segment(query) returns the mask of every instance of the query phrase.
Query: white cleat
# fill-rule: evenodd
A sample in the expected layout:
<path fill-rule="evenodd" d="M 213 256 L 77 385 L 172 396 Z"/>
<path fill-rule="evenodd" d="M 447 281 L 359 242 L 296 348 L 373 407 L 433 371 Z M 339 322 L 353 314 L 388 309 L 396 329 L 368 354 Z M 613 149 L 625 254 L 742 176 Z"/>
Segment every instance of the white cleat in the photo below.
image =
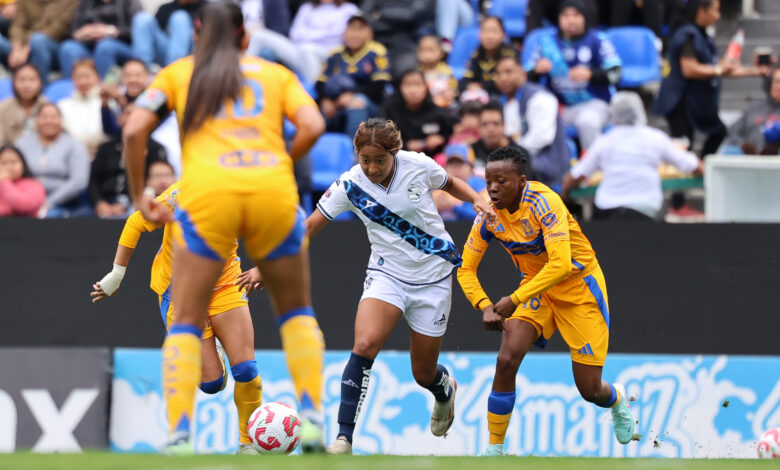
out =
<path fill-rule="evenodd" d="M 482 457 L 489 457 L 504 456 L 504 444 L 491 444 L 483 451 L 477 456 Z"/>
<path fill-rule="evenodd" d="M 450 399 L 444 402 L 435 401 L 434 409 L 431 416 L 430 425 L 431 431 L 434 436 L 444 436 L 452 425 L 454 418 L 454 414 L 455 400 L 457 388 L 457 383 L 455 379 L 448 375 L 447 379 L 451 388 Z"/>
<path fill-rule="evenodd" d="M 226 365 L 226 353 L 223 346 L 219 340 L 215 336 L 216 351 L 220 360 L 220 363 L 222 367 L 223 373 L 223 379 L 221 387 L 219 390 L 220 392 L 225 389 L 228 381 L 228 371 Z"/>
<path fill-rule="evenodd" d="M 259 450 L 255 448 L 250 444 L 240 443 L 235 455 L 260 455 Z"/>
<path fill-rule="evenodd" d="M 331 445 L 326 448 L 326 453 L 333 455 L 352 455 L 352 444 L 343 436 L 339 436 Z"/>

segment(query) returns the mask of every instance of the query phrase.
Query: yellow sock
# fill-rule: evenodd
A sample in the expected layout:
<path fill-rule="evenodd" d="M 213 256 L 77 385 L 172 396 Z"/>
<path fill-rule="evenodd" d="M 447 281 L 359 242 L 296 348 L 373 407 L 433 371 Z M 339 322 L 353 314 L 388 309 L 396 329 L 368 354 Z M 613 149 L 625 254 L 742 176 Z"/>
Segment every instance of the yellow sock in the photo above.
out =
<path fill-rule="evenodd" d="M 311 410 L 318 412 L 322 411 L 321 400 L 323 381 L 323 370 L 325 343 L 323 335 L 310 306 L 302 309 L 298 309 L 281 316 L 278 321 L 283 348 L 285 353 L 288 367 L 298 395 L 302 411 Z"/>
<path fill-rule="evenodd" d="M 252 443 L 247 432 L 247 424 L 251 415 L 262 403 L 262 384 L 260 376 L 258 375 L 247 382 L 242 382 L 236 381 L 234 389 L 234 400 L 238 414 L 238 421 L 240 437 L 240 442 L 246 444 Z"/>
<path fill-rule="evenodd" d="M 511 417 L 511 413 L 504 415 L 500 415 L 488 412 L 488 429 L 490 434 L 489 439 L 489 444 L 502 444 L 504 443 L 507 430 Z"/>
<path fill-rule="evenodd" d="M 201 330 L 195 326 L 182 324 L 180 325 L 172 325 L 163 345 L 163 368 L 162 372 L 163 392 L 167 408 L 169 427 L 169 433 L 180 432 L 190 432 L 190 427 L 193 411 L 196 390 L 201 380 Z"/>

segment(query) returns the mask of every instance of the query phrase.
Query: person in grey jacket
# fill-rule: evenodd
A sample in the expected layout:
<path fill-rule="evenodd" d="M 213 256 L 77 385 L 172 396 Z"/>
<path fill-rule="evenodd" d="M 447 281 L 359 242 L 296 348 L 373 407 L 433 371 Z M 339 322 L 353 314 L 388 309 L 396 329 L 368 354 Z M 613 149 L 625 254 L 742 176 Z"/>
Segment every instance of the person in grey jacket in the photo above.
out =
<path fill-rule="evenodd" d="M 773 142 L 766 142 L 764 130 L 780 122 L 780 66 L 775 66 L 772 70 L 766 83 L 767 99 L 751 106 L 746 110 L 737 122 L 733 124 L 729 130 L 729 137 L 726 145 L 739 147 L 744 154 L 760 154 L 777 155 L 779 146 Z"/>
<path fill-rule="evenodd" d="M 44 186 L 47 196 L 47 202 L 38 214 L 47 217 L 76 217 L 93 215 L 91 209 L 83 196 L 89 182 L 90 162 L 86 147 L 63 131 L 60 111 L 54 104 L 46 103 L 40 109 L 36 117 L 36 132 L 23 137 L 15 143 L 25 156 L 31 171 Z"/>

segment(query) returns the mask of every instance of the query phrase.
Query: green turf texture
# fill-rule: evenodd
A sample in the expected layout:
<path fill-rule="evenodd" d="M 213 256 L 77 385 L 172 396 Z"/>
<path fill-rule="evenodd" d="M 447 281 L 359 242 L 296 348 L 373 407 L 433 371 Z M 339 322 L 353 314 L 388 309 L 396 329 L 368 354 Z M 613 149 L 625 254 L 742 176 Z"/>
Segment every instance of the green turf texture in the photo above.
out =
<path fill-rule="evenodd" d="M 80 470 L 102 469 L 123 470 L 244 470 L 397 470 L 468 470 L 481 468 L 485 470 L 551 469 L 560 470 L 611 470 L 660 469 L 702 470 L 779 468 L 779 461 L 732 460 L 634 459 L 570 458 L 518 457 L 477 458 L 473 457 L 409 457 L 387 456 L 242 456 L 208 455 L 185 457 L 168 457 L 157 455 L 125 455 L 93 452 L 84 454 L 40 455 L 26 453 L 0 454 L 0 470 L 49 470 L 53 469 Z"/>

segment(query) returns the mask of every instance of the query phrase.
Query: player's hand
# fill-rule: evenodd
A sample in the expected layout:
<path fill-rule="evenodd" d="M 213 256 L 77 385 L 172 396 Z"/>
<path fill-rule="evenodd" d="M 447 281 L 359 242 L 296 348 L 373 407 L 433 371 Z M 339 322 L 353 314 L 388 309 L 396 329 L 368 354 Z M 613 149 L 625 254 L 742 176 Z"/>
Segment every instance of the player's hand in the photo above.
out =
<path fill-rule="evenodd" d="M 254 290 L 262 290 L 264 286 L 262 275 L 258 268 L 256 267 L 244 272 L 237 276 L 237 281 L 233 284 L 239 286 L 239 291 L 246 289 L 246 293 L 249 294 Z"/>
<path fill-rule="evenodd" d="M 495 213 L 493 208 L 486 202 L 480 198 L 481 199 L 474 203 L 474 208 L 477 213 L 481 215 L 484 214 L 486 219 L 488 223 L 493 224 L 497 223 L 497 217 Z"/>
<path fill-rule="evenodd" d="M 497 314 L 504 318 L 508 318 L 512 316 L 517 306 L 515 304 L 512 300 L 510 296 L 505 296 L 500 299 L 498 303 L 493 306 L 493 311 Z"/>
<path fill-rule="evenodd" d="M 93 284 L 93 290 L 90 294 L 93 303 L 97 302 L 104 299 L 108 297 L 108 294 L 105 293 L 101 287 L 99 282 Z"/>
<path fill-rule="evenodd" d="M 173 220 L 173 214 L 167 207 L 155 201 L 153 195 L 145 191 L 137 200 L 136 206 L 146 220 L 158 225 L 162 225 Z"/>
<path fill-rule="evenodd" d="M 485 329 L 489 331 L 501 331 L 505 329 L 504 323 L 504 319 L 499 315 L 494 312 L 494 306 L 487 306 L 483 311 L 483 324 Z"/>

